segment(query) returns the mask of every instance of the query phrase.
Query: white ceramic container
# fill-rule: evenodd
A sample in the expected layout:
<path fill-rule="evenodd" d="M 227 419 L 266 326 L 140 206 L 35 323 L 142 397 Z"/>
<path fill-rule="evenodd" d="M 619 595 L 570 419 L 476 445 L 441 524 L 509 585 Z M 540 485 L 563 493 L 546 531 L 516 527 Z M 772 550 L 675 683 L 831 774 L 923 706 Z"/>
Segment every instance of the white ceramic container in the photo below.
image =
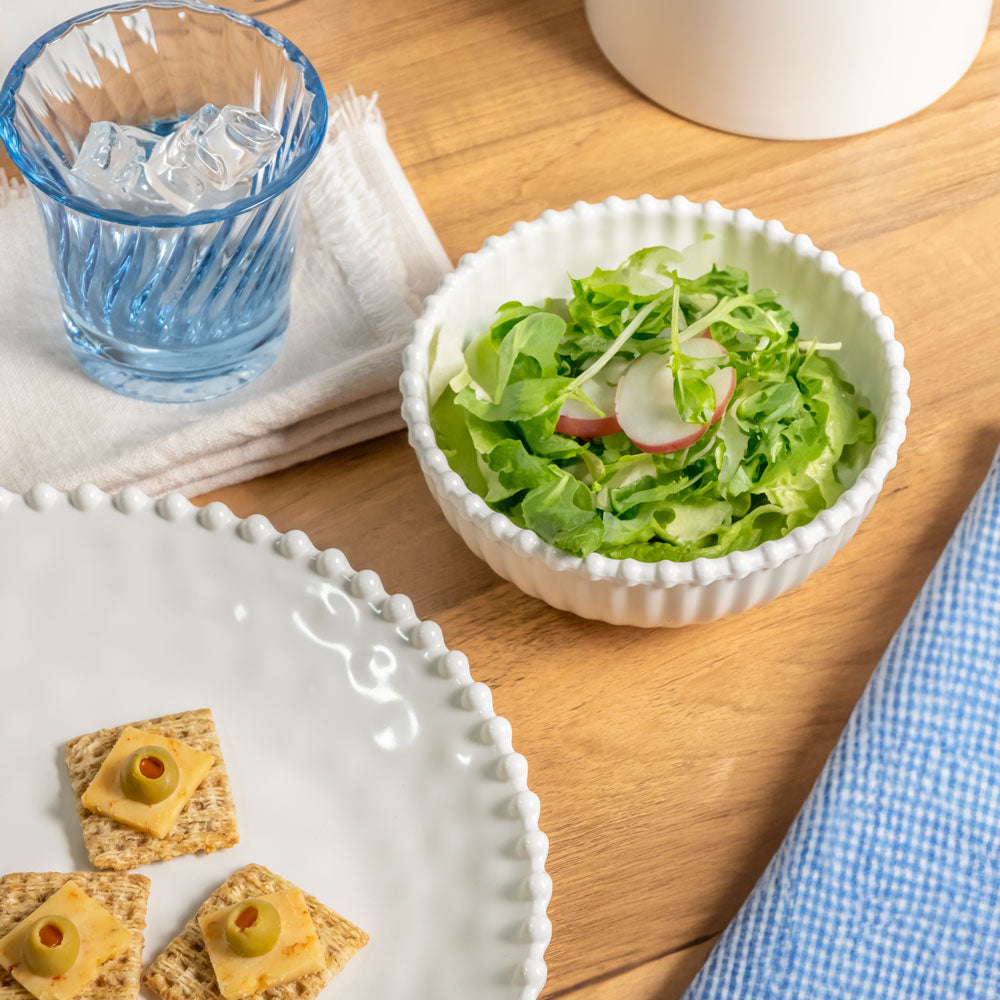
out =
<path fill-rule="evenodd" d="M 586 0 L 586 12 L 593 34 L 610 62 L 639 90 L 677 114 L 720 129 L 764 138 L 809 139 L 836 137 L 875 129 L 906 117 L 935 101 L 959 80 L 975 58 L 988 28 L 991 0 L 612 0 Z"/>
<path fill-rule="evenodd" d="M 873 505 L 905 436 L 909 378 L 891 320 L 881 313 L 877 297 L 863 288 L 857 273 L 842 268 L 833 252 L 818 250 L 807 236 L 790 234 L 778 221 L 762 221 L 745 209 L 730 212 L 715 202 L 695 204 L 680 196 L 664 202 L 646 194 L 633 202 L 612 198 L 598 205 L 579 203 L 564 212 L 547 211 L 534 222 L 519 222 L 504 236 L 489 238 L 480 251 L 466 256 L 429 299 L 416 325 L 413 342 L 405 351 L 401 386 L 409 437 L 428 484 L 448 521 L 477 555 L 522 590 L 558 608 L 611 623 L 647 626 L 676 626 L 726 617 L 777 597 L 826 564 L 851 537 Z M 683 248 L 711 232 L 715 260 L 748 269 L 753 287 L 775 287 L 796 317 L 805 337 L 844 343 L 836 359 L 874 411 L 879 426 L 876 448 L 857 482 L 827 510 L 783 538 L 721 558 L 702 558 L 687 563 L 614 560 L 595 553 L 583 559 L 560 551 L 488 507 L 449 466 L 428 421 L 428 401 L 448 374 L 447 365 L 435 367 L 434 384 L 428 385 L 429 346 L 438 329 L 438 355 L 448 350 L 459 368 L 458 349 L 487 327 L 498 305 L 515 298 L 528 303 L 570 294 L 568 274 L 587 274 L 596 266 L 611 267 L 642 246 L 662 244 Z"/>

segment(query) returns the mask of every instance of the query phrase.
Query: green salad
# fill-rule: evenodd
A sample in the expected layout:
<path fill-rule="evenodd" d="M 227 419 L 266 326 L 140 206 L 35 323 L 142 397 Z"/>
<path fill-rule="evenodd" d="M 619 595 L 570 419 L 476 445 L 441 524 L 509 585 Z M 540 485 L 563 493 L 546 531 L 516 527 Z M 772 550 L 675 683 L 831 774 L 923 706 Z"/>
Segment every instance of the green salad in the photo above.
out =
<path fill-rule="evenodd" d="M 572 297 L 530 306 L 514 301 L 501 305 L 491 326 L 463 349 L 460 369 L 432 401 L 431 423 L 452 468 L 493 508 L 567 553 L 655 561 L 720 556 L 781 537 L 832 504 L 864 468 L 875 442 L 875 420 L 833 360 L 817 351 L 834 352 L 841 346 L 804 339 L 794 318 L 771 289 L 749 290 L 748 273 L 735 267 L 712 268 L 694 279 L 679 276 L 685 257 L 668 247 L 650 247 L 630 256 L 619 268 L 572 279 Z M 442 361 L 432 344 L 432 366 Z"/>

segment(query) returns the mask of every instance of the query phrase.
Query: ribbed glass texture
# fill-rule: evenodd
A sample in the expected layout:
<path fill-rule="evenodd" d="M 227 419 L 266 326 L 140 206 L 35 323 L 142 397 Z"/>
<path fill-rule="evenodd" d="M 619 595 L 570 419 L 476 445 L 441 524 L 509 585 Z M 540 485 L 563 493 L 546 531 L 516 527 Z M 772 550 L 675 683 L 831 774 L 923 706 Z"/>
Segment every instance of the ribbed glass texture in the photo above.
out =
<path fill-rule="evenodd" d="M 56 28 L 33 45 L 11 71 L 0 94 L 0 136 L 36 194 L 62 299 L 65 324 L 75 351 L 89 373 L 110 388 L 144 398 L 173 401 L 207 398 L 233 389 L 256 376 L 275 358 L 289 318 L 289 295 L 301 177 L 318 150 L 326 127 L 326 100 L 315 71 L 299 50 L 271 29 L 249 18 L 194 0 L 153 0 L 121 4 L 87 14 Z M 255 179 L 250 195 L 223 208 L 186 215 L 138 216 L 97 206 L 73 193 L 65 180 L 91 122 L 105 120 L 160 129 L 195 112 L 205 103 L 243 105 L 259 111 L 282 131 L 283 143 L 275 160 Z"/>

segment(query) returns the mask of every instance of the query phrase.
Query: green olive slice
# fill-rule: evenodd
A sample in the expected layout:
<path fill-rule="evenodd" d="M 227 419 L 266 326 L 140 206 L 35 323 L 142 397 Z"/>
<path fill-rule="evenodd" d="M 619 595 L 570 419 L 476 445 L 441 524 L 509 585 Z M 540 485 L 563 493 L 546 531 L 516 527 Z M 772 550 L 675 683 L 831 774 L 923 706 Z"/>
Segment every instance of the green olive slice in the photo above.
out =
<path fill-rule="evenodd" d="M 274 905 L 264 898 L 256 898 L 243 901 L 230 909 L 225 921 L 226 939 L 232 951 L 240 957 L 257 957 L 267 954 L 275 947 L 281 932 L 281 917 Z"/>
<path fill-rule="evenodd" d="M 59 915 L 50 915 L 38 919 L 29 927 L 23 946 L 23 961 L 30 971 L 38 976 L 53 977 L 67 973 L 76 961 L 80 951 L 80 937 L 76 925 L 67 918 Z"/>
<path fill-rule="evenodd" d="M 149 745 L 141 747 L 131 754 L 122 768 L 120 780 L 122 791 L 127 798 L 144 804 L 151 805 L 164 801 L 176 790 L 179 779 L 179 769 L 172 755 L 162 747 Z"/>

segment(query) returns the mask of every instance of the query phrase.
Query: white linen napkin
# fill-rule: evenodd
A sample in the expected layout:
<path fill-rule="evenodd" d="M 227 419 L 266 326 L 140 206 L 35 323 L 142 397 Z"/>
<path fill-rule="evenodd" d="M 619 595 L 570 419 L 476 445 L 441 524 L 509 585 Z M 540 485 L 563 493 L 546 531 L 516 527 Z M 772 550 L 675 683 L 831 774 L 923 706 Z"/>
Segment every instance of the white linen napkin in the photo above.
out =
<path fill-rule="evenodd" d="M 329 135 L 306 178 L 292 298 L 292 318 L 281 355 L 270 370 L 248 386 L 219 399 L 193 404 L 158 404 L 128 399 L 101 387 L 85 376 L 72 356 L 61 321 L 59 302 L 40 221 L 24 184 L 9 182 L 0 170 L 0 486 L 21 492 L 42 481 L 64 490 L 86 481 L 110 491 L 135 483 L 153 496 L 176 489 L 191 495 L 273 471 L 401 427 L 397 387 L 402 349 L 423 297 L 431 292 L 451 265 L 390 148 L 375 97 L 359 97 L 350 90 L 331 98 Z"/>

